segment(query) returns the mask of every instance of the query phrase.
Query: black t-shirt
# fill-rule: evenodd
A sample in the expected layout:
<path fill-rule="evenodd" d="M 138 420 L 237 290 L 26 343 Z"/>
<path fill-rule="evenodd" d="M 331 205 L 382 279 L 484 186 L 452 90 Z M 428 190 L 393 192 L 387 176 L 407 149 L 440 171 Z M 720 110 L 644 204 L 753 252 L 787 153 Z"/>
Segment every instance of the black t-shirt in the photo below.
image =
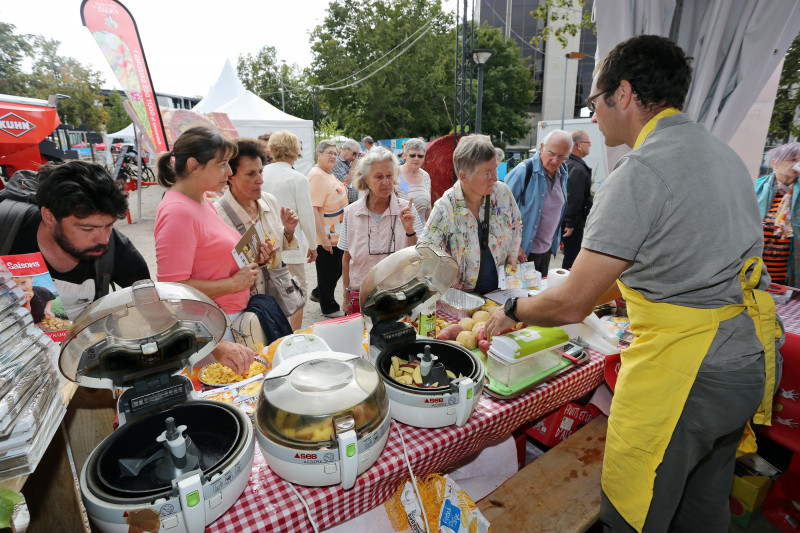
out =
<path fill-rule="evenodd" d="M 74 320 L 80 312 L 94 300 L 95 292 L 95 261 L 82 261 L 74 268 L 67 272 L 58 272 L 45 260 L 46 264 L 70 320 Z M 115 240 L 113 270 L 111 281 L 120 287 L 128 287 L 138 280 L 150 278 L 149 269 L 143 257 L 128 239 L 114 228 L 112 236 Z M 8 254 L 20 254 L 40 252 L 37 239 L 38 228 L 41 221 L 40 211 L 32 208 L 27 212 Z"/>
<path fill-rule="evenodd" d="M 41 322 L 44 317 L 47 302 L 55 299 L 56 297 L 53 293 L 46 288 L 38 286 L 32 286 L 33 296 L 30 302 L 31 312 L 33 318 L 33 322 L 37 324 Z"/>

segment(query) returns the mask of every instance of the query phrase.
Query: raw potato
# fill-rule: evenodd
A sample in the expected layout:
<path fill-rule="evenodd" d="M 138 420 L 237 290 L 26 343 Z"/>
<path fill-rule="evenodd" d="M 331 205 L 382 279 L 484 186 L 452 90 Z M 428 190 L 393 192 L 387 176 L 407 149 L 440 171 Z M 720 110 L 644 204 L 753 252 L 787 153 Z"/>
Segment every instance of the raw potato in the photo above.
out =
<path fill-rule="evenodd" d="M 481 321 L 483 322 L 477 322 L 471 331 L 477 336 L 478 332 L 483 329 L 485 328 L 486 321 Z"/>
<path fill-rule="evenodd" d="M 490 313 L 486 311 L 478 311 L 474 313 L 472 317 L 476 323 L 481 322 L 487 322 L 490 317 Z"/>
<path fill-rule="evenodd" d="M 477 338 L 476 334 L 470 331 L 463 331 L 458 334 L 456 341 L 460 343 L 470 350 L 477 348 Z"/>
<path fill-rule="evenodd" d="M 460 319 L 459 324 L 464 331 L 471 331 L 475 324 L 475 320 L 471 318 L 467 317 Z"/>
<path fill-rule="evenodd" d="M 438 340 L 456 340 L 457 336 L 463 329 L 459 324 L 453 324 L 441 330 L 441 331 L 438 337 L 437 336 Z"/>

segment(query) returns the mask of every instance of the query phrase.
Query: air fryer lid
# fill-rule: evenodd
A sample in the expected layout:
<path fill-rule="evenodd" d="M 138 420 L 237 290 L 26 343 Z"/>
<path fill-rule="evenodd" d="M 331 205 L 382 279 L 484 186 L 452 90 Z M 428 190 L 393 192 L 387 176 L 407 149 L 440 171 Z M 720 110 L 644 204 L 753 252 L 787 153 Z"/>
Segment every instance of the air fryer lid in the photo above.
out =
<path fill-rule="evenodd" d="M 97 300 L 83 311 L 74 322 L 61 349 L 60 366 L 62 373 L 69 379 L 82 385 L 97 388 L 129 386 L 137 378 L 163 372 L 173 373 L 198 361 L 214 349 L 224 333 L 227 323 L 227 316 L 213 301 L 200 292 L 186 285 L 143 280 L 135 282 L 131 287 L 113 292 Z"/>
<path fill-rule="evenodd" d="M 91 457 L 87 472 L 87 481 L 92 492 L 106 499 L 127 499 L 152 498 L 172 491 L 172 479 L 191 470 L 201 469 L 207 480 L 225 467 L 227 460 L 236 455 L 246 444 L 243 427 L 236 407 L 210 401 L 196 401 L 181 404 L 124 425 L 115 431 L 111 435 Z M 188 437 L 195 447 L 194 452 L 199 462 L 180 468 L 170 462 L 170 458 L 164 452 L 164 443 L 157 440 L 160 434 L 165 431 L 167 418 L 173 418 L 176 426 L 186 426 L 183 436 Z M 173 472 L 173 476 L 162 475 L 165 467 Z"/>
<path fill-rule="evenodd" d="M 312 354 L 302 354 L 283 362 L 269 373 L 263 384 L 256 414 L 256 426 L 261 433 L 275 441 L 299 448 L 325 443 L 334 439 L 334 417 L 352 412 L 358 436 L 378 428 L 388 412 L 389 407 L 384 386 L 373 366 L 365 360 L 356 356 L 334 352 L 317 352 Z"/>
<path fill-rule="evenodd" d="M 361 284 L 360 293 L 361 312 L 373 325 L 385 320 L 391 320 L 410 314 L 413 308 L 430 299 L 438 299 L 456 281 L 458 274 L 458 265 L 452 257 L 441 249 L 423 242 L 415 247 L 409 247 L 398 251 L 382 260 L 370 270 Z"/>

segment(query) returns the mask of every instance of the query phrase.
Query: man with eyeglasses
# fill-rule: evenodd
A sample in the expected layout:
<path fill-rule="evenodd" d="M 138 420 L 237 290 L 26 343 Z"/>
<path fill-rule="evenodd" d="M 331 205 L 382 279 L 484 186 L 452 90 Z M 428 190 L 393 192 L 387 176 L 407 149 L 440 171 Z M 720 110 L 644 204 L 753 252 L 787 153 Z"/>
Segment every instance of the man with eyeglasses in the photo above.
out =
<path fill-rule="evenodd" d="M 633 149 L 622 157 L 597 193 L 579 254 L 565 283 L 531 298 L 514 299 L 487 321 L 486 338 L 517 321 L 551 327 L 581 321 L 599 304 L 624 295 L 634 340 L 623 352 L 609 418 L 602 476 L 601 518 L 608 531 L 724 533 L 730 528 L 729 493 L 734 473 L 735 453 L 751 417 L 758 424 L 769 424 L 776 378 L 775 336 L 780 337 L 772 298 L 764 290 L 770 282 L 761 258 L 763 241 L 760 212 L 749 173 L 736 152 L 681 112 L 691 81 L 691 59 L 673 42 L 661 36 L 641 35 L 618 44 L 598 63 L 588 104 L 608 146 L 628 145 Z"/>
<path fill-rule="evenodd" d="M 335 164 L 331 172 L 337 179 L 347 186 L 348 190 L 348 202 L 352 203 L 358 199 L 358 191 L 354 188 L 350 186 L 357 167 L 357 160 L 361 154 L 360 146 L 357 141 L 348 138 L 343 144 L 341 148 Z"/>
<path fill-rule="evenodd" d="M 569 178 L 567 188 L 567 204 L 562 226 L 563 232 L 562 240 L 564 247 L 563 253 L 562 268 L 567 269 L 571 268 L 577 255 L 580 250 L 586 219 L 592 206 L 592 196 L 591 189 L 592 181 L 590 168 L 583 159 L 590 153 L 591 143 L 588 133 L 584 130 L 573 130 L 571 134 L 573 142 L 573 148 L 566 162 Z"/>
<path fill-rule="evenodd" d="M 554 130 L 547 135 L 532 157 L 514 168 L 505 179 L 505 183 L 509 186 L 521 212 L 523 225 L 522 243 L 518 255 L 518 262 L 532 261 L 537 271 L 547 275 L 551 258 L 556 255 L 561 241 L 561 225 L 565 210 L 567 194 L 567 167 L 565 163 L 572 149 L 573 142 L 569 133 L 562 130 Z"/>

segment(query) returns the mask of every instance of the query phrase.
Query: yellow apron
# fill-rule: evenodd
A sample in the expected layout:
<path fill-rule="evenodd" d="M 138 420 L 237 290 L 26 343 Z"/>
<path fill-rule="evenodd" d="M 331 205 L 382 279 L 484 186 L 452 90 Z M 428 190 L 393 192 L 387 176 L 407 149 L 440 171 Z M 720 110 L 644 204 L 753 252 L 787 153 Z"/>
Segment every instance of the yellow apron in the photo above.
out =
<path fill-rule="evenodd" d="M 745 303 L 712 309 L 700 309 L 649 301 L 638 292 L 617 281 L 627 304 L 635 340 L 621 355 L 621 364 L 610 414 L 601 486 L 615 508 L 636 531 L 641 532 L 651 503 L 656 470 L 661 463 L 701 364 L 716 334 L 720 322 L 733 318 L 746 309 L 754 321 L 757 333 L 765 352 L 766 382 L 764 396 L 754 420 L 762 425 L 770 422 L 775 375 L 775 358 L 774 347 L 776 328 L 773 298 L 767 293 L 756 289 L 763 266 L 762 258 L 752 257 L 745 262 L 740 274 Z M 754 270 L 748 279 L 746 272 L 751 266 Z"/>

